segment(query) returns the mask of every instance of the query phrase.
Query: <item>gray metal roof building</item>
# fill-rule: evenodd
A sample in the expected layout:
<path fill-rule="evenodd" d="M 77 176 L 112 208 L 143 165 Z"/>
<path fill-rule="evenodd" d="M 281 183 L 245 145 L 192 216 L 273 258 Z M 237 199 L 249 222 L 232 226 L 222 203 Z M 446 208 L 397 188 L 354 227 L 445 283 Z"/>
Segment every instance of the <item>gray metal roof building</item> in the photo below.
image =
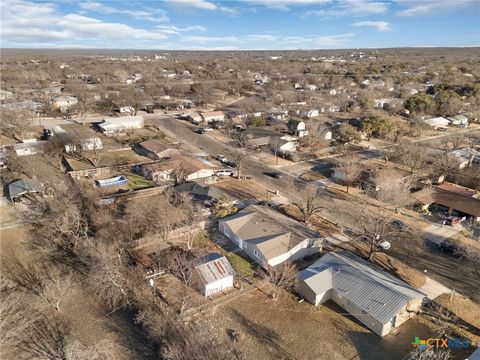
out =
<path fill-rule="evenodd" d="M 331 298 L 335 301 L 340 298 L 341 306 L 349 310 L 343 303 L 347 304 L 362 315 L 366 315 L 380 324 L 386 324 L 392 321 L 411 301 L 421 300 L 417 302 L 420 306 L 424 294 L 416 290 L 406 283 L 369 263 L 363 259 L 349 252 L 334 253 L 332 252 L 325 255 L 308 268 L 299 273 L 298 278 L 308 293 L 314 294 L 313 298 L 307 300 L 316 304 L 318 303 L 317 295 L 328 294 L 326 299 L 322 298 L 322 302 Z M 365 325 L 370 327 L 371 322 Z M 351 314 L 357 317 L 356 313 Z M 391 326 L 396 326 L 394 322 Z M 358 318 L 363 321 L 361 317 Z"/>
<path fill-rule="evenodd" d="M 18 180 L 13 182 L 8 186 L 9 198 L 13 201 L 23 195 L 30 193 L 40 193 L 44 191 L 44 186 L 36 180 L 26 179 L 24 180 Z"/>

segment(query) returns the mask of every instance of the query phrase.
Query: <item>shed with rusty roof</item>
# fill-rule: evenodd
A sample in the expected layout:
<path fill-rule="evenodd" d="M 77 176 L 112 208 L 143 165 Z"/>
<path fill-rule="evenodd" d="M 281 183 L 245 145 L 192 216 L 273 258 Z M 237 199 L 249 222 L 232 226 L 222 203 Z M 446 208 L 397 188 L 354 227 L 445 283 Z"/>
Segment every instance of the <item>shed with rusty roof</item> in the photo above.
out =
<path fill-rule="evenodd" d="M 226 290 L 233 288 L 234 271 L 231 265 L 225 257 L 213 252 L 207 256 L 200 264 L 195 267 L 195 270 L 198 276 L 199 282 L 198 280 L 199 289 L 204 296 L 208 297 Z"/>

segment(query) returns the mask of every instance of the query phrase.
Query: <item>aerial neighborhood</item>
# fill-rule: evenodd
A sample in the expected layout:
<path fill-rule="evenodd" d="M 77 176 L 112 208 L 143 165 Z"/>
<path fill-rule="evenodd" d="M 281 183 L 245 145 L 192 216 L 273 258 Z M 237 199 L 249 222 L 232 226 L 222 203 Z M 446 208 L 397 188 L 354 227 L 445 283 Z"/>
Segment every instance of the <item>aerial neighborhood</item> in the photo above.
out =
<path fill-rule="evenodd" d="M 477 48 L 406 48 L 392 49 L 293 51 L 98 51 L 47 52 L 28 50 L 2 55 L 0 160 L 3 190 L 0 212 L 2 292 L 2 358 L 78 359 L 466 359 L 480 343 L 480 62 Z M 448 357 L 420 357 L 424 348 L 412 346 L 415 339 L 460 339 L 462 346 L 449 347 Z M 70 357 L 69 350 L 91 355 Z"/>

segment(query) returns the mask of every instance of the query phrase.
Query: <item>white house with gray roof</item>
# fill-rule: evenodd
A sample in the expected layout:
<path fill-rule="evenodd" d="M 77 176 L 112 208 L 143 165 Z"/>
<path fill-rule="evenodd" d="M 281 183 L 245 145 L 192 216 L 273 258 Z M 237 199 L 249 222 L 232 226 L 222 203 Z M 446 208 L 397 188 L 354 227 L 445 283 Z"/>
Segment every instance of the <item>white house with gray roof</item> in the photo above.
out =
<path fill-rule="evenodd" d="M 355 317 L 375 333 L 383 337 L 412 317 L 419 311 L 425 294 L 416 290 L 406 283 L 376 267 L 365 260 L 349 252 L 331 253 L 326 254 L 316 262 L 306 269 L 300 272 L 298 276 L 298 291 L 306 300 L 316 306 L 328 300 L 332 300 Z"/>
<path fill-rule="evenodd" d="M 206 297 L 208 297 L 226 290 L 233 288 L 234 275 L 234 271 L 231 265 L 225 257 L 215 253 L 212 253 L 207 256 L 202 263 L 196 266 L 195 269 L 199 279 L 198 285 L 201 293 Z"/>
<path fill-rule="evenodd" d="M 296 260 L 317 252 L 321 249 L 321 245 L 322 241 L 318 233 L 314 232 L 295 220 L 286 216 L 267 206 L 255 205 L 251 205 L 232 216 L 219 220 L 219 230 L 262 267 L 275 266 L 287 260 Z"/>

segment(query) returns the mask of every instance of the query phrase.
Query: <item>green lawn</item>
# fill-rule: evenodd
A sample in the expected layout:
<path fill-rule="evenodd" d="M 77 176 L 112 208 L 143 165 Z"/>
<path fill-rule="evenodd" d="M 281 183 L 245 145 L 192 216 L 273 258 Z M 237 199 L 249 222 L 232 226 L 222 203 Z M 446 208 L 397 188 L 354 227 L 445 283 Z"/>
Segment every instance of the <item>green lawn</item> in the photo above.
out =
<path fill-rule="evenodd" d="M 243 277 L 249 276 L 253 274 L 255 271 L 255 265 L 251 263 L 239 255 L 235 253 L 227 251 L 222 249 L 221 251 L 224 256 L 226 257 L 233 267 L 237 273 L 238 276 Z"/>
<path fill-rule="evenodd" d="M 126 176 L 129 181 L 128 188 L 133 190 L 138 189 L 154 186 L 155 184 L 152 180 L 148 180 L 139 175 L 135 174 L 128 174 L 130 175 L 126 175 Z"/>

